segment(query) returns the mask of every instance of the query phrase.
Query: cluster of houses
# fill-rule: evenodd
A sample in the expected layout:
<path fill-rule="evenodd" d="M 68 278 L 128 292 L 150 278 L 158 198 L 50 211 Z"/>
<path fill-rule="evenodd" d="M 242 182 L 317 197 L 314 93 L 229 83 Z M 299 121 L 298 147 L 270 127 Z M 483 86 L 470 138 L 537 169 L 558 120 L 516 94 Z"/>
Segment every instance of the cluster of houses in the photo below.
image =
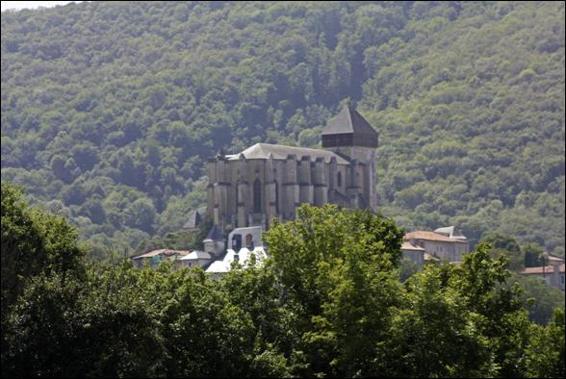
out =
<path fill-rule="evenodd" d="M 433 232 L 427 231 L 414 231 L 406 234 L 401 248 L 402 252 L 404 258 L 412 261 L 420 268 L 426 263 L 442 262 L 459 263 L 463 260 L 463 255 L 469 252 L 469 245 L 466 237 L 456 231 L 454 226 L 435 229 Z M 528 267 L 519 272 L 521 275 L 538 278 L 545 281 L 548 285 L 559 289 L 565 292 L 565 262 L 563 258 L 545 254 L 543 266 L 535 267 Z"/>
<path fill-rule="evenodd" d="M 265 247 L 262 240 L 263 227 L 259 226 L 236 228 L 224 239 L 219 228 L 213 226 L 203 241 L 204 251 L 199 251 L 160 249 L 150 251 L 132 258 L 135 267 L 142 267 L 146 265 L 156 267 L 163 261 L 170 261 L 178 268 L 202 267 L 207 273 L 218 276 L 229 271 L 235 261 L 245 268 L 254 260 L 256 264 L 261 264 L 267 256 Z M 439 262 L 443 261 L 457 263 L 462 261 L 462 256 L 470 250 L 466 237 L 456 232 L 455 227 L 438 228 L 434 232 L 424 231 L 415 231 L 406 234 L 401 250 L 404 258 L 412 260 L 420 268 L 426 261 Z"/>
<path fill-rule="evenodd" d="M 183 268 L 200 267 L 213 277 L 218 277 L 231 270 L 235 262 L 245 269 L 253 264 L 261 265 L 267 256 L 261 237 L 262 230 L 260 226 L 235 228 L 228 236 L 229 245 L 228 249 L 226 243 L 217 235 L 221 232 L 214 226 L 203 241 L 205 251 L 193 250 L 195 251 L 182 250 L 158 249 L 133 257 L 134 266 L 139 268 L 145 266 L 156 267 L 163 261 L 171 261 L 176 268 Z"/>
<path fill-rule="evenodd" d="M 224 241 L 219 230 L 213 226 L 204 241 L 204 251 L 195 250 L 191 251 L 187 250 L 158 249 L 133 257 L 134 267 L 141 267 L 145 266 L 156 267 L 163 261 L 171 261 L 176 268 L 182 268 L 201 267 L 210 275 L 217 278 L 230 271 L 235 263 L 245 268 L 252 264 L 261 265 L 267 257 L 266 248 L 262 242 L 262 226 L 235 228 Z M 463 256 L 469 252 L 469 244 L 467 238 L 463 235 L 453 226 L 439 228 L 433 231 L 413 231 L 405 234 L 401 249 L 403 258 L 412 261 L 419 269 L 426 263 L 436 263 L 447 262 L 457 264 L 463 262 Z M 565 262 L 562 258 L 550 255 L 545 255 L 545 265 L 538 267 L 528 267 L 521 271 L 522 275 L 539 278 L 551 286 L 565 291 Z"/>

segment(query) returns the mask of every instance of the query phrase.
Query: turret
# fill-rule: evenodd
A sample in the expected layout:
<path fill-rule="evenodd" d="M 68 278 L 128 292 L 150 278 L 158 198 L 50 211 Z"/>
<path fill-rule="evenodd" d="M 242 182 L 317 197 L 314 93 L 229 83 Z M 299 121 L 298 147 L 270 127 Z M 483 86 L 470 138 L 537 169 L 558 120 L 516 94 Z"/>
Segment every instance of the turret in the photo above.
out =
<path fill-rule="evenodd" d="M 377 204 L 377 198 L 375 194 L 376 180 L 375 171 L 376 149 L 378 146 L 378 134 L 374 129 L 357 111 L 347 106 L 345 106 L 338 115 L 328 121 L 326 126 L 322 131 L 322 144 L 323 148 L 333 151 L 352 160 L 356 160 L 364 164 L 367 171 L 367 180 L 368 186 L 364 190 L 363 197 L 367 198 L 368 206 L 371 210 L 376 210 Z M 356 174 L 350 174 L 355 181 Z M 366 187 L 361 183 L 356 184 L 361 187 Z"/>

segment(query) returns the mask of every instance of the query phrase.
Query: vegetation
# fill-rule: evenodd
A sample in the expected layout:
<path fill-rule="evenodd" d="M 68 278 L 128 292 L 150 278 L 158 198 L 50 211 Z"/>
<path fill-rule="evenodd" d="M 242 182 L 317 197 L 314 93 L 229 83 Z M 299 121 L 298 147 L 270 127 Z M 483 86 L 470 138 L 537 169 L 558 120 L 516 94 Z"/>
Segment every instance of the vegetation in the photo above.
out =
<path fill-rule="evenodd" d="M 340 211 L 330 204 L 321 208 L 302 206 L 295 221 L 273 227 L 266 235 L 272 255 L 263 267 L 235 268 L 220 280 L 212 280 L 200 269 L 173 270 L 166 262 L 157 269 L 134 269 L 126 260 L 122 265 L 83 264 L 75 232 L 64 220 L 30 209 L 11 185 L 2 184 L 2 262 L 23 262 L 36 270 L 24 272 L 14 264 L 2 272 L 2 377 L 151 377 L 155 376 L 348 377 L 377 376 L 400 377 L 564 377 L 564 308 L 557 308 L 549 325 L 536 325 L 529 321 L 520 288 L 511 281 L 505 257 L 491 258 L 487 244 L 466 256 L 462 265 L 429 265 L 402 283 L 398 279 L 402 232 L 391 219 L 361 211 Z M 46 222 L 58 225 L 48 237 L 41 227 Z M 17 293 L 8 288 L 17 272 L 19 284 Z M 22 246 L 41 246 L 43 240 L 45 249 L 27 250 Z M 5 302 L 6 288 L 9 295 L 18 295 Z"/>
<path fill-rule="evenodd" d="M 347 97 L 380 132 L 377 173 L 380 210 L 405 228 L 433 228 L 449 224 L 459 225 L 474 244 L 493 231 L 516 238 L 520 244 L 533 243 L 553 254 L 564 256 L 565 139 L 564 116 L 564 2 L 85 2 L 51 9 L 2 13 L 1 24 L 1 167 L 2 179 L 25 186 L 31 202 L 70 219 L 90 246 L 91 256 L 101 259 L 117 252 L 167 241 L 170 245 L 189 243 L 183 235 L 174 240 L 189 210 L 205 203 L 204 162 L 220 149 L 234 153 L 257 141 L 318 146 L 320 128 Z"/>

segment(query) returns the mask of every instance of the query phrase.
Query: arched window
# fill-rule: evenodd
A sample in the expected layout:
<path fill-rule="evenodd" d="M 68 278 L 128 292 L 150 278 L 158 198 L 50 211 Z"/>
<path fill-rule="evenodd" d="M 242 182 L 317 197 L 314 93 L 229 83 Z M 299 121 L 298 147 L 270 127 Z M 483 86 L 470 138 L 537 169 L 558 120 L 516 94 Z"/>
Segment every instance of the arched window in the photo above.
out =
<path fill-rule="evenodd" d="M 261 213 L 262 208 L 261 203 L 262 205 L 261 192 L 261 183 L 259 179 L 254 180 L 253 191 L 254 211 L 256 213 Z"/>
<path fill-rule="evenodd" d="M 279 188 L 278 183 L 279 182 L 275 181 L 275 210 L 278 215 L 279 212 Z"/>
<path fill-rule="evenodd" d="M 337 175 L 337 186 L 340 187 L 342 186 L 342 177 L 341 172 L 338 172 Z"/>

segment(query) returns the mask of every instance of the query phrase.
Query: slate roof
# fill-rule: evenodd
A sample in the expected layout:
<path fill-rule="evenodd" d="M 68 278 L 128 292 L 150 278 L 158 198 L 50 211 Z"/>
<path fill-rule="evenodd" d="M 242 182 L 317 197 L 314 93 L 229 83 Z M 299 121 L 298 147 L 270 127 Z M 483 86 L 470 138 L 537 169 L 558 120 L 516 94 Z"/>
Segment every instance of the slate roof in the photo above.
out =
<path fill-rule="evenodd" d="M 213 225 L 211 229 L 209 231 L 205 239 L 206 240 L 219 241 L 223 241 L 224 239 L 224 235 L 220 228 L 216 225 Z"/>
<path fill-rule="evenodd" d="M 328 120 L 326 125 L 322 131 L 322 135 L 347 134 L 353 134 L 377 136 L 378 134 L 372 126 L 355 110 L 347 106 L 345 106 L 336 116 Z"/>
<path fill-rule="evenodd" d="M 282 160 L 286 160 L 288 155 L 295 155 L 299 161 L 304 155 L 312 158 L 310 159 L 323 158 L 328 164 L 333 156 L 336 160 L 337 164 L 350 164 L 347 160 L 333 152 L 328 150 L 289 146 L 263 143 L 257 143 L 238 154 L 226 155 L 225 158 L 229 160 L 237 160 L 242 158 L 249 159 L 268 159 L 270 155 L 273 159 Z"/>

